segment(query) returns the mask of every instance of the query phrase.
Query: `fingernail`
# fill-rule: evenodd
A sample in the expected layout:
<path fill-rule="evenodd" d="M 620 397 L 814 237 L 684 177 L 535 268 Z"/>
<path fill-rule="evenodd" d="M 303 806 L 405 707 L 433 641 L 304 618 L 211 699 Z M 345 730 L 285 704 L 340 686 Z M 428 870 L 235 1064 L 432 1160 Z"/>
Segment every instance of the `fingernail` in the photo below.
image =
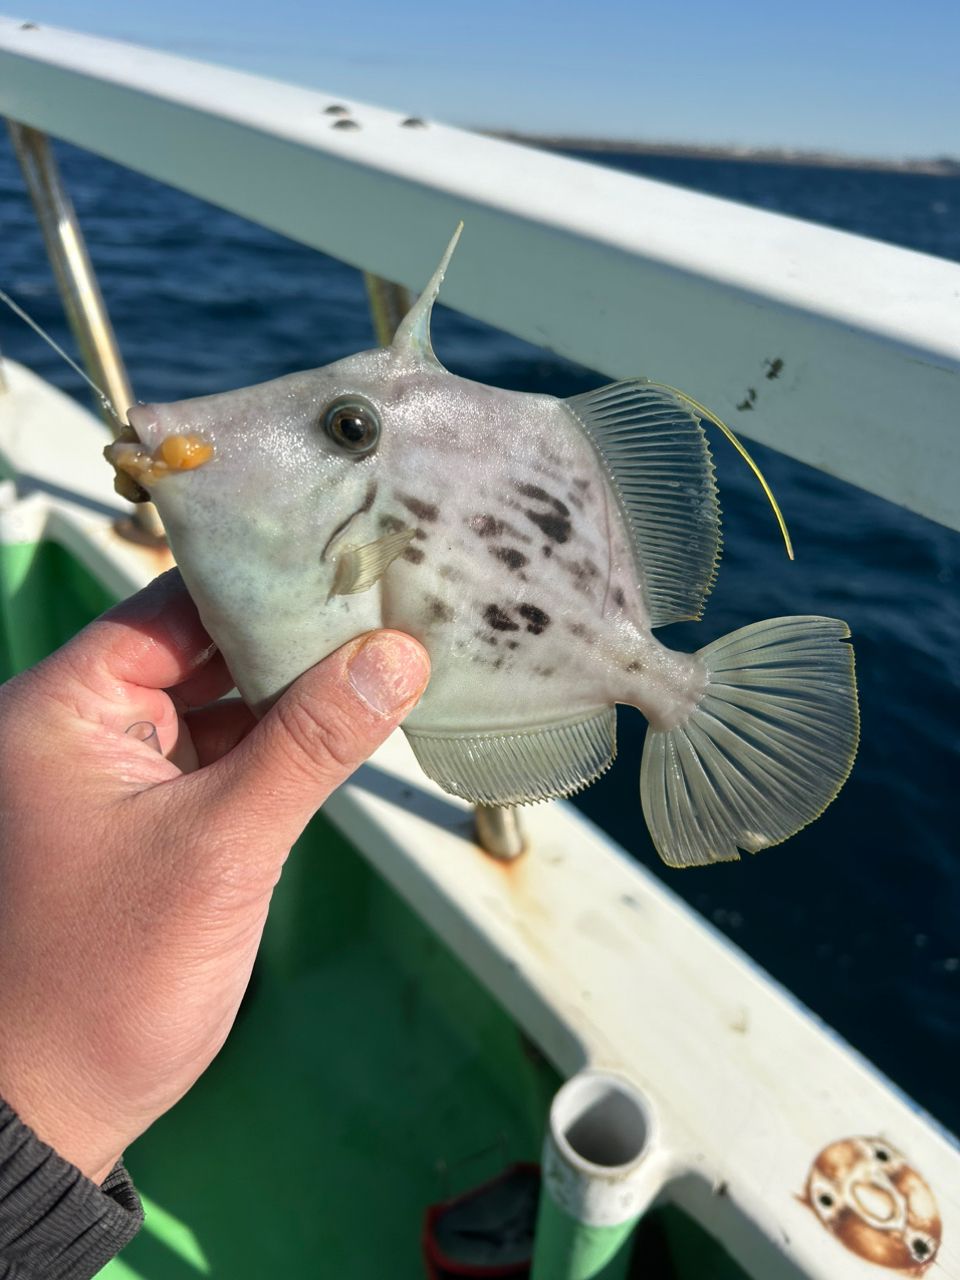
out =
<path fill-rule="evenodd" d="M 348 665 L 348 678 L 356 693 L 379 715 L 393 715 L 423 691 L 428 673 L 428 666 L 422 648 L 410 638 L 399 633 L 374 633 L 354 654 Z"/>

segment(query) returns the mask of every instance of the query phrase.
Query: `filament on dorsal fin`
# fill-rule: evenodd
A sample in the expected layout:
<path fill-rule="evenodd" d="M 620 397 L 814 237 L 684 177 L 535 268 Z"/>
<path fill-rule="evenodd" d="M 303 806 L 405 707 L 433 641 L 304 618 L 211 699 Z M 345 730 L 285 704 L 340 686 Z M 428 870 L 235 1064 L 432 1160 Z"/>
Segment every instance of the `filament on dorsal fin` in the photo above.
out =
<path fill-rule="evenodd" d="M 674 387 L 644 379 L 649 385 L 661 387 L 671 392 L 719 429 L 744 460 L 757 479 L 773 511 L 783 538 L 789 560 L 795 559 L 792 541 L 780 506 L 758 465 L 733 431 L 709 409 L 685 393 Z"/>
<path fill-rule="evenodd" d="M 38 323 L 4 291 L 0 289 L 0 300 L 5 304 L 46 342 L 87 384 L 94 392 L 102 406 L 115 420 L 120 426 L 127 425 L 108 396 Z"/>

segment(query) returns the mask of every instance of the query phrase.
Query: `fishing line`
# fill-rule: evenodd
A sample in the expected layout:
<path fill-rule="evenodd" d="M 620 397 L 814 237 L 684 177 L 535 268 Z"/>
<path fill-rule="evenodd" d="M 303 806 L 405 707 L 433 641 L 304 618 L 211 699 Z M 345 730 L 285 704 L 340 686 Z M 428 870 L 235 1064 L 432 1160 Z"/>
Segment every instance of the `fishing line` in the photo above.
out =
<path fill-rule="evenodd" d="M 126 425 L 108 396 L 92 379 L 59 345 L 53 338 L 42 329 L 38 323 L 5 292 L 0 288 L 0 300 L 4 303 L 48 344 L 87 384 L 96 394 L 102 406 L 120 425 Z"/>
<path fill-rule="evenodd" d="M 792 541 L 780 506 L 758 465 L 732 430 L 706 407 L 679 389 L 663 384 L 650 382 L 650 385 L 658 386 L 671 392 L 718 428 L 744 460 L 757 479 L 773 511 L 783 538 L 789 560 L 795 559 Z"/>

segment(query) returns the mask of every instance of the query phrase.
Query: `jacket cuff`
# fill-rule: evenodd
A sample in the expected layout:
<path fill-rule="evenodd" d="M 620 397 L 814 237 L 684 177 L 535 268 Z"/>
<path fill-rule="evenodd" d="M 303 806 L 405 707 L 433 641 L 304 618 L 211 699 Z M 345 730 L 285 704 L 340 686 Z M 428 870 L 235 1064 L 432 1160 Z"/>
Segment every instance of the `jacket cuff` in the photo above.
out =
<path fill-rule="evenodd" d="M 140 1201 L 121 1160 L 99 1187 L 39 1139 L 0 1098 L 0 1280 L 89 1280 L 137 1234 L 144 1219 Z"/>

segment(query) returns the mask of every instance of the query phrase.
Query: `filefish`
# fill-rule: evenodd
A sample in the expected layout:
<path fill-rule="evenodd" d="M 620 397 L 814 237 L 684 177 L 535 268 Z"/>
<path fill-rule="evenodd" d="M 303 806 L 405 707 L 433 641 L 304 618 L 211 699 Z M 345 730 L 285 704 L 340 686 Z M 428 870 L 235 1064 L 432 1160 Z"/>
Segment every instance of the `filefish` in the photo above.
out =
<path fill-rule="evenodd" d="M 720 519 L 713 465 L 699 407 L 681 393 L 638 377 L 566 399 L 500 390 L 453 375 L 438 361 L 429 338 L 431 313 L 460 228 L 436 272 L 388 346 L 249 388 L 179 402 L 133 406 L 126 433 L 105 451 L 127 485 L 147 492 L 159 510 L 186 584 L 246 703 L 262 714 L 301 672 L 362 632 L 385 626 L 405 631 L 426 645 L 433 666 L 429 687 L 402 727 L 423 770 L 445 790 L 480 805 L 517 805 L 569 795 L 600 777 L 616 756 L 616 704 L 638 707 L 649 722 L 640 771 L 640 799 L 653 842 L 664 862 L 677 867 L 727 860 L 780 843 L 820 815 L 842 787 L 856 752 L 859 722 L 850 633 L 843 621 L 817 616 L 783 617 L 751 624 L 690 654 L 669 650 L 655 636 L 659 627 L 701 616 L 720 556 Z"/>

